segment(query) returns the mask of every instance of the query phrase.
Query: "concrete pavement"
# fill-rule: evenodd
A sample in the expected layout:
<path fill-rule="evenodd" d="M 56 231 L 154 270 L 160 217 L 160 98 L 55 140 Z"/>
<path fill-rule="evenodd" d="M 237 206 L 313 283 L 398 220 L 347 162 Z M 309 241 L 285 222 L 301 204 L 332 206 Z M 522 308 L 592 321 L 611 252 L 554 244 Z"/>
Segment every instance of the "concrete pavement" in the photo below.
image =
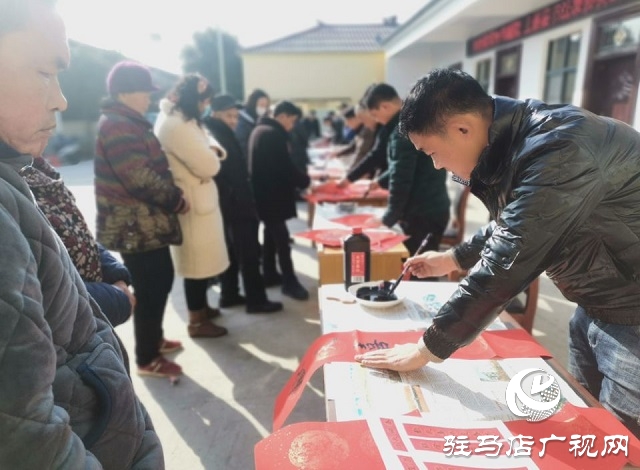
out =
<path fill-rule="evenodd" d="M 186 333 L 187 311 L 184 299 L 181 279 L 176 277 L 164 321 L 165 337 L 183 341 L 184 350 L 172 356 L 185 369 L 181 382 L 173 387 L 167 379 L 132 377 L 136 392 L 149 411 L 163 444 L 167 469 L 247 470 L 253 468 L 253 446 L 270 432 L 275 398 L 311 342 L 320 334 L 317 297 L 317 259 L 314 249 L 306 241 L 297 241 L 293 246 L 294 262 L 302 283 L 311 291 L 311 300 L 302 303 L 282 296 L 278 288 L 268 289 L 270 299 L 284 301 L 284 312 L 267 315 L 247 315 L 242 308 L 224 309 L 222 317 L 217 322 L 229 329 L 229 335 L 221 338 L 192 340 Z M 543 276 L 533 335 L 555 355 L 562 364 L 566 364 L 567 324 L 574 305 L 564 300 L 549 280 Z M 92 162 L 83 162 L 78 165 L 60 168 L 61 173 L 78 200 L 78 205 L 92 227 L 95 220 Z M 316 373 L 287 422 L 325 420 L 322 374 Z M 487 221 L 487 213 L 476 198 L 470 197 L 467 221 L 468 234 Z M 134 350 L 133 327 L 130 321 L 116 328 L 132 358 Z M 291 221 L 291 232 L 306 229 L 306 214 L 301 203 L 298 219 Z M 214 287 L 209 294 L 212 307 L 217 305 L 217 292 Z"/>

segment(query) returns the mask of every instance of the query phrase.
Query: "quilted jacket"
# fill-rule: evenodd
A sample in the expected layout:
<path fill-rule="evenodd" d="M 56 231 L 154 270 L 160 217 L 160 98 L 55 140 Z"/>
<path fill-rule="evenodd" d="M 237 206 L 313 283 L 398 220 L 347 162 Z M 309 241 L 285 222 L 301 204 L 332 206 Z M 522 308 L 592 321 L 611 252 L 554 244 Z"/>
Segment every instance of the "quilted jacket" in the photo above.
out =
<path fill-rule="evenodd" d="M 471 342 L 478 333 L 498 315 L 504 305 L 544 271 L 568 300 L 583 306 L 589 316 L 613 324 L 640 325 L 640 134 L 628 125 L 569 105 L 548 105 L 536 100 L 521 101 L 496 96 L 494 100 L 494 120 L 489 130 L 489 144 L 471 175 L 471 190 L 486 206 L 495 221 L 482 229 L 471 239 L 457 247 L 454 253 L 460 265 L 471 270 L 447 303 L 442 307 L 432 327 L 425 332 L 425 344 L 438 357 L 445 358 L 458 348 Z"/>
<path fill-rule="evenodd" d="M 180 244 L 182 240 L 179 223 L 176 214 L 183 203 L 181 190 L 174 184 L 167 159 L 148 121 L 140 114 L 118 102 L 109 101 L 102 107 L 102 115 L 98 124 L 98 134 L 94 164 L 96 204 L 97 208 L 96 237 L 106 248 L 123 253 L 135 253 L 149 251 L 165 247 L 171 244 Z"/>
<path fill-rule="evenodd" d="M 162 448 L 147 413 L 135 395 L 127 369 L 124 349 L 110 325 L 89 295 L 64 246 L 35 204 L 27 185 L 17 171 L 30 162 L 30 158 L 17 155 L 6 146 L 0 143 L 0 287 L 0 469 L 23 469 L 164 469 Z"/>

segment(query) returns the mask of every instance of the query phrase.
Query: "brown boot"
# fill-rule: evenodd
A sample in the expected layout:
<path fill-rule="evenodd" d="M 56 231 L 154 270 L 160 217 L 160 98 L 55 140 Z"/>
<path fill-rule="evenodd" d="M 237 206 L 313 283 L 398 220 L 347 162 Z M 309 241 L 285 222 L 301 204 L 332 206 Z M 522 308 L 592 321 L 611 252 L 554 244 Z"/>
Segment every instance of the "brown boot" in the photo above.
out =
<path fill-rule="evenodd" d="M 188 333 L 191 338 L 202 337 L 206 337 L 213 338 L 222 336 L 228 333 L 226 328 L 216 325 L 209 321 L 206 309 L 195 311 L 189 311 L 189 318 Z"/>
<path fill-rule="evenodd" d="M 220 310 L 218 308 L 214 308 L 207 306 L 206 308 L 207 318 L 209 319 L 213 319 L 219 317 L 221 314 Z"/>

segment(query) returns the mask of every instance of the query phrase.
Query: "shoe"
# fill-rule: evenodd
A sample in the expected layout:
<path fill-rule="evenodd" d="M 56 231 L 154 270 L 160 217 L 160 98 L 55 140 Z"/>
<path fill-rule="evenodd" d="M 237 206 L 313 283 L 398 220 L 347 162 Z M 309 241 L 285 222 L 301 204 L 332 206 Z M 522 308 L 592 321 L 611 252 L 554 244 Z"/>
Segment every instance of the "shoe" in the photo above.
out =
<path fill-rule="evenodd" d="M 282 286 L 282 294 L 290 297 L 296 300 L 301 300 L 301 301 L 309 299 L 309 294 L 307 290 L 297 281 L 293 282 L 290 282 Z"/>
<path fill-rule="evenodd" d="M 214 308 L 207 306 L 206 309 L 207 318 L 211 320 L 212 319 L 219 317 L 221 314 L 220 310 L 218 308 Z"/>
<path fill-rule="evenodd" d="M 211 322 L 207 316 L 207 308 L 196 311 L 189 311 L 190 320 L 188 326 L 188 333 L 190 337 L 195 338 L 202 337 L 213 338 L 222 336 L 227 334 L 228 330 Z"/>
<path fill-rule="evenodd" d="M 271 287 L 281 285 L 283 281 L 282 276 L 281 274 L 276 271 L 272 272 L 270 272 L 263 275 L 264 283 L 265 287 Z"/>
<path fill-rule="evenodd" d="M 179 341 L 173 340 L 168 340 L 163 338 L 160 343 L 159 350 L 160 354 L 167 354 L 175 352 L 183 348 L 183 344 Z"/>
<path fill-rule="evenodd" d="M 249 304 L 246 308 L 246 313 L 251 314 L 268 313 L 272 313 L 280 311 L 284 308 L 281 302 L 274 302 L 267 300 L 264 303 L 250 306 Z"/>
<path fill-rule="evenodd" d="M 240 305 L 245 305 L 246 301 L 245 297 L 239 294 L 235 294 L 237 295 L 226 297 L 221 295 L 219 301 L 219 308 L 228 308 Z"/>
<path fill-rule="evenodd" d="M 167 377 L 174 377 L 182 374 L 182 368 L 177 364 L 168 360 L 161 355 L 147 365 L 143 366 L 138 366 L 138 375 L 144 376 Z"/>

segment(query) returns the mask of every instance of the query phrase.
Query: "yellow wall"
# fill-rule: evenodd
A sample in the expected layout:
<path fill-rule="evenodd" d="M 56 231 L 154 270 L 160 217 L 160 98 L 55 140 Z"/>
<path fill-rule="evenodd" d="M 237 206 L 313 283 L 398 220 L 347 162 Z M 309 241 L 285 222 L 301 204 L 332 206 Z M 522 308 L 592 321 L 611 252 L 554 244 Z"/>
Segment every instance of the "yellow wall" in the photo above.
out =
<path fill-rule="evenodd" d="M 255 54 L 247 53 L 243 55 L 245 97 L 255 88 L 264 89 L 274 101 L 285 99 L 301 103 L 319 103 L 325 101 L 348 101 L 355 103 L 360 99 L 367 86 L 374 82 L 384 81 L 385 73 L 384 53 L 380 52 L 373 53 L 318 53 L 296 54 Z"/>

